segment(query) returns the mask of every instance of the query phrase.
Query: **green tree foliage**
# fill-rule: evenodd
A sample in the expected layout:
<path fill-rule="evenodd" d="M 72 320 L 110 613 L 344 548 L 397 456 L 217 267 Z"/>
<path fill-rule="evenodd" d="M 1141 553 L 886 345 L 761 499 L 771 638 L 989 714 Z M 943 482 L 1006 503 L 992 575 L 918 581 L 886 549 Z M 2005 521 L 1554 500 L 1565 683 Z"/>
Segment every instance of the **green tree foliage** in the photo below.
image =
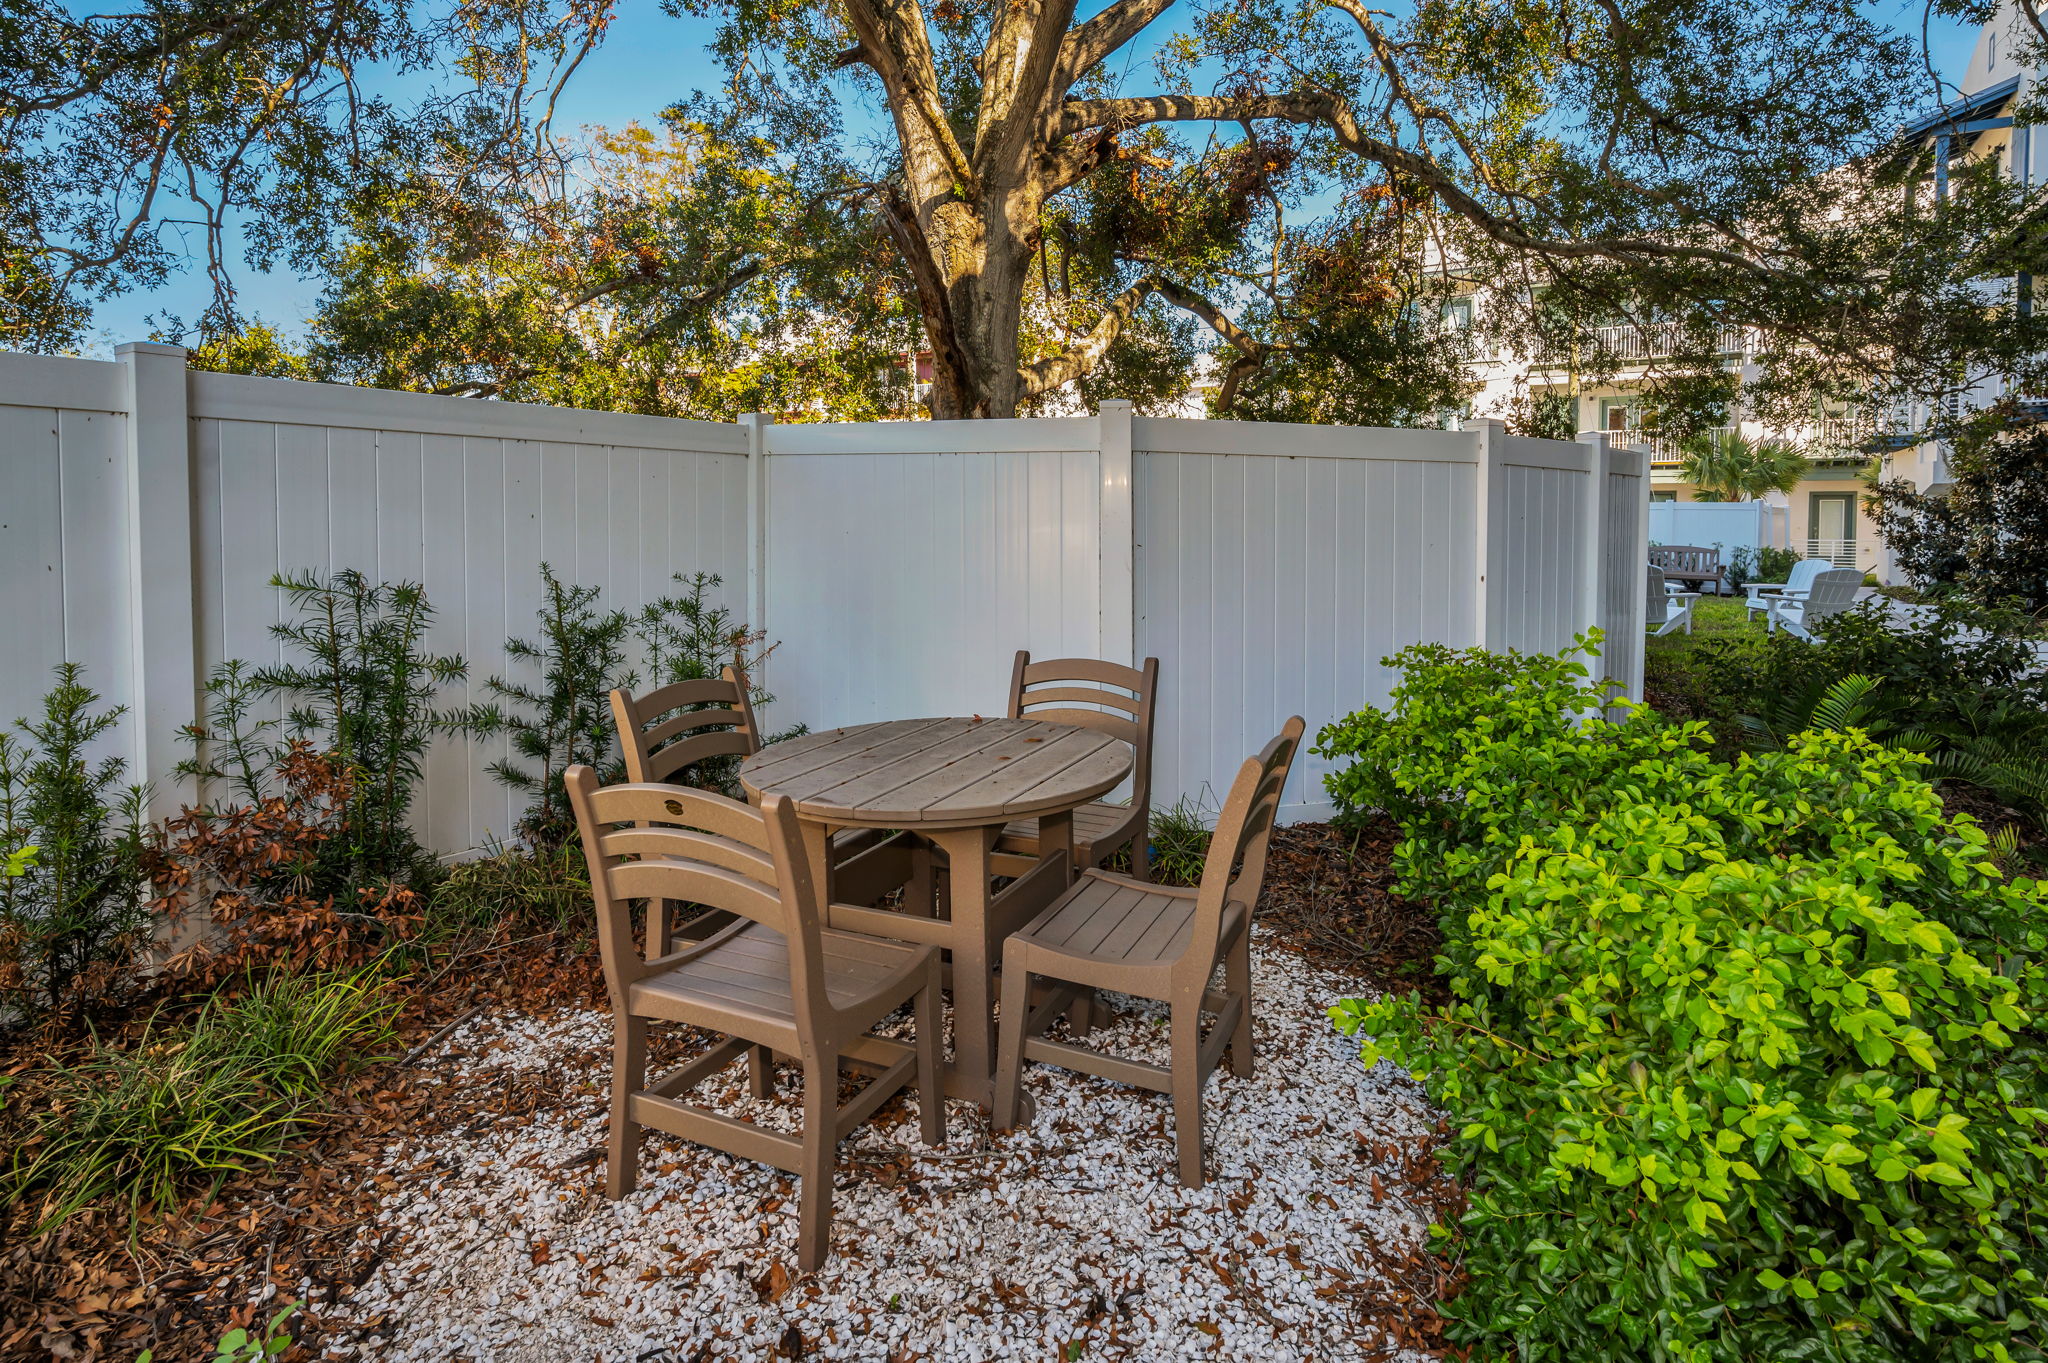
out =
<path fill-rule="evenodd" d="M 65 662 L 56 669 L 56 685 L 44 698 L 41 718 L 16 720 L 14 733 L 0 731 L 0 859 L 7 871 L 0 879 L 0 1024 L 71 1018 L 119 984 L 148 923 L 149 888 L 142 865 L 146 842 L 143 787 L 122 784 L 127 762 L 118 756 L 99 755 L 124 708 L 98 709 L 102 698 L 83 683 L 83 666 Z"/>
<path fill-rule="evenodd" d="M 94 10 L 42 0 L 0 2 L 0 346 L 58 350 L 81 343 L 92 302 L 129 290 L 155 288 L 196 257 L 215 285 L 206 331 L 232 331 L 236 318 L 229 227 L 247 236 L 249 264 L 317 271 L 351 195 L 451 135 L 502 151 L 487 173 L 515 182 L 544 158 L 525 126 L 525 104 L 547 94 L 604 33 L 609 7 L 492 0 L 455 7 L 368 0 L 306 6 L 277 0 L 173 0 Z M 407 78 L 427 92 L 403 105 L 377 91 Z"/>
<path fill-rule="evenodd" d="M 2010 603 L 2032 613 L 2048 609 L 2048 426 L 2031 423 L 2014 430 L 2011 411 L 2001 406 L 1976 420 L 1948 451 L 1951 486 L 1939 494 L 1925 493 L 1903 480 L 1880 482 L 1867 502 L 1882 534 L 1906 574 L 1923 585 L 1952 584 L 1986 604 Z"/>
<path fill-rule="evenodd" d="M 2036 1358 L 2048 1260 L 2048 1152 L 2040 1017 L 2048 1002 L 2043 885 L 2003 878 L 1969 817 L 1947 818 L 1912 754 L 1884 749 L 1855 733 L 1803 735 L 1782 750 L 1725 764 L 1707 755 L 1702 724 L 1669 725 L 1644 709 L 1600 719 L 1605 696 L 1576 661 L 1429 648 L 1407 650 L 1390 712 L 1367 711 L 1326 728 L 1318 749 L 1343 764 L 1328 779 L 1341 808 L 1387 808 L 1405 832 L 1395 856 L 1403 890 L 1440 896 L 1451 1002 L 1439 1008 L 1410 995 L 1334 1008 L 1339 1025 L 1367 1036 L 1366 1060 L 1388 1058 L 1420 1074 L 1458 1133 L 1446 1156 L 1468 1185 L 1470 1209 L 1440 1235 L 1467 1272 L 1467 1287 L 1445 1307 L 1453 1340 L 1485 1359 L 1739 1361 Z"/>
<path fill-rule="evenodd" d="M 1931 153 L 1895 130 L 1933 99 L 1919 42 L 1864 6 L 1769 2 L 1423 4 L 1395 16 L 1351 0 L 1200 5 L 1167 20 L 1167 0 L 1116 0 L 1088 15 L 1063 0 L 909 7 L 870 0 L 715 6 L 725 81 L 661 111 L 664 129 L 575 141 L 553 131 L 552 99 L 608 25 L 609 7 L 501 2 L 430 15 L 389 0 L 228 16 L 193 0 L 134 14 L 79 18 L 35 0 L 15 0 L 0 95 L 14 334 L 48 345 L 77 330 L 76 301 L 159 279 L 174 263 L 164 182 L 199 200 L 220 300 L 202 335 L 237 334 L 218 231 L 226 209 L 253 215 L 257 257 L 332 272 L 309 359 L 321 373 L 406 386 L 665 412 L 860 415 L 910 407 L 909 351 L 930 351 L 932 414 L 1006 416 L 1124 395 L 1152 403 L 1185 389 L 1205 345 L 1220 353 L 1217 413 L 1355 420 L 1422 420 L 1461 402 L 1467 328 L 1442 325 L 1448 300 L 1486 287 L 1475 329 L 1589 380 L 1621 362 L 1602 326 L 1651 325 L 1671 341 L 1647 393 L 1681 434 L 1729 401 L 1725 329 L 1752 325 L 1767 338 L 1745 410 L 1780 425 L 1821 397 L 1948 394 L 1964 372 L 2037 388 L 2043 318 L 1985 298 L 1977 279 L 2045 269 L 2028 191 L 1984 157 L 1957 162 L 1939 204 L 1926 192 Z M 376 65 L 456 72 L 404 110 L 366 97 L 355 73 Z"/>

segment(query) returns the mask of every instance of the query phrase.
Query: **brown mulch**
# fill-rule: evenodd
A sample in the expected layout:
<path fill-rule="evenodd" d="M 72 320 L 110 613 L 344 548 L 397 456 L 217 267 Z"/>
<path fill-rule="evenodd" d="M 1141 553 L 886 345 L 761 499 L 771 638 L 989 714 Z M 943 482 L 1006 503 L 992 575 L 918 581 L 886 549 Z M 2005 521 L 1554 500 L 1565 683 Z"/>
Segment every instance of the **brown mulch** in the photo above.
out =
<path fill-rule="evenodd" d="M 276 1164 L 229 1176 L 212 1196 L 145 1218 L 131 1239 L 125 1208 L 89 1207 L 42 1236 L 22 1222 L 33 1210 L 0 1207 L 0 1359 L 131 1359 L 148 1347 L 160 1363 L 213 1356 L 215 1342 L 231 1327 L 261 1328 L 276 1310 L 305 1296 L 309 1279 L 320 1302 L 368 1279 L 390 1247 L 375 1223 L 380 1201 L 400 1180 L 378 1170 L 386 1146 L 433 1131 L 456 1133 L 528 1116 L 563 1097 L 545 1076 L 511 1071 L 463 1088 L 445 1082 L 435 1064 L 448 1034 L 481 1009 L 603 1006 L 604 988 L 593 950 L 549 938 L 462 950 L 408 981 L 396 1057 L 367 1067 L 334 1094 L 332 1114 L 302 1135 Z M 1385 989 L 1435 989 L 1430 962 L 1439 942 L 1434 912 L 1391 893 L 1392 828 L 1376 824 L 1356 833 L 1313 824 L 1278 829 L 1272 841 L 1259 915 L 1281 946 Z M 1391 1343 L 1440 1349 L 1445 1267 L 1418 1254 L 1389 1288 L 1362 1289 L 1354 1308 Z M 45 1038 L 18 1037 L 0 1055 L 11 1118 L 0 1119 L 0 1139 L 39 1102 L 48 1065 L 84 1055 L 83 1037 L 54 1048 Z M 315 1307 L 302 1307 L 284 1327 L 297 1340 L 286 1360 L 309 1360 L 327 1332 Z M 1427 1148 L 1416 1148 L 1409 1198 L 1443 1198 L 1446 1187 Z M 151 1004 L 101 1028 L 102 1037 L 140 1031 Z M 274 1291 L 265 1307 L 249 1304 L 267 1285 Z"/>
<path fill-rule="evenodd" d="M 1441 942 L 1437 912 L 1430 905 L 1402 898 L 1391 890 L 1395 877 L 1389 861 L 1399 833 L 1383 816 L 1377 816 L 1357 831 L 1330 824 L 1304 823 L 1277 829 L 1272 837 L 1258 919 L 1277 934 L 1281 943 L 1330 968 L 1363 974 L 1376 987 L 1392 992 L 1420 991 L 1435 1000 L 1443 989 L 1432 963 Z"/>
<path fill-rule="evenodd" d="M 399 1029 L 399 1055 L 367 1067 L 331 1095 L 332 1112 L 298 1138 L 276 1163 L 229 1176 L 213 1195 L 143 1219 L 131 1239 L 125 1207 L 90 1206 L 40 1236 L 33 1233 L 33 1208 L 0 1209 L 0 1359 L 131 1359 L 148 1347 L 160 1363 L 213 1357 L 216 1342 L 230 1328 L 263 1326 L 278 1309 L 303 1297 L 309 1279 L 328 1301 L 336 1287 L 363 1283 L 385 1254 L 383 1237 L 371 1230 L 382 1195 L 398 1185 L 390 1175 L 370 1175 L 386 1145 L 425 1130 L 450 1130 L 527 1116 L 557 1097 L 535 1076 L 508 1073 L 465 1089 L 444 1083 L 432 1065 L 445 1033 L 475 1012 L 494 1007 L 594 1006 L 605 993 L 592 951 L 570 952 L 552 938 L 461 951 L 411 981 Z M 12 1077 L 7 1106 L 17 1119 L 40 1101 L 38 1074 L 54 1060 L 76 1060 L 84 1051 L 82 1039 L 54 1047 L 45 1039 L 19 1036 L 0 1058 L 0 1075 Z M 322 1333 L 317 1311 L 302 1307 L 283 1328 L 294 1338 L 318 1340 Z M 264 1308 L 248 1304 L 268 1284 L 275 1293 Z M 313 1350 L 298 1344 L 284 1358 L 311 1359 Z"/>

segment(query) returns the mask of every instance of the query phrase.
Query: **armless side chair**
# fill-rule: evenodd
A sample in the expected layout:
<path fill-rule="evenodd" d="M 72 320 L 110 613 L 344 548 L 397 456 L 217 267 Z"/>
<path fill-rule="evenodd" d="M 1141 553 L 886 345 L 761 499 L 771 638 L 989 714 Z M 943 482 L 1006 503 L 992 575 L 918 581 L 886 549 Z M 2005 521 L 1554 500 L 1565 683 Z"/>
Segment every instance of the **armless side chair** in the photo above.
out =
<path fill-rule="evenodd" d="M 619 1199 L 635 1189 L 642 1129 L 649 1126 L 796 1174 L 800 1182 L 799 1261 L 806 1271 L 820 1267 L 829 1247 L 837 1143 L 899 1091 L 916 1083 L 925 1143 L 943 1144 L 940 971 L 936 948 L 827 929 L 793 809 L 779 796 L 766 797 L 759 809 L 712 793 L 681 787 L 632 783 L 600 789 L 593 769 L 578 764 L 565 777 L 590 871 L 601 954 L 615 1029 L 606 1176 L 606 1196 Z M 805 1113 L 800 1135 L 783 1134 L 681 1100 L 690 1091 L 746 1054 L 755 1096 L 768 1097 L 773 1085 L 771 1051 L 801 1058 Z M 741 919 L 736 926 L 667 954 L 643 956 L 634 946 L 633 903 L 678 900 L 713 906 Z M 720 1037 L 709 1051 L 656 1081 L 647 1076 L 648 1032 L 655 1021 L 704 1028 Z M 871 1029 L 906 1002 L 914 1004 L 915 1045 L 871 1034 Z M 843 1107 L 838 1098 L 841 1067 L 874 1075 Z"/>
<path fill-rule="evenodd" d="M 1097 802 L 1081 805 L 1073 811 L 1073 838 L 1076 869 L 1085 869 L 1106 862 L 1118 849 L 1129 846 L 1133 877 L 1149 881 L 1149 820 L 1153 724 L 1157 700 L 1159 663 L 1148 657 L 1140 669 L 1081 657 L 1033 662 L 1027 650 L 1015 655 L 1007 712 L 1009 717 L 1064 723 L 1103 732 L 1132 745 L 1135 755 L 1129 806 Z M 1038 820 L 1031 818 L 1011 822 L 1003 828 L 996 850 L 1036 858 L 1040 850 Z"/>
<path fill-rule="evenodd" d="M 709 759 L 752 756 L 762 745 L 747 675 L 728 664 L 719 677 L 673 683 L 639 695 L 617 688 L 609 697 L 629 783 L 674 783 L 690 768 Z M 833 898 L 842 902 L 869 905 L 912 876 L 910 839 L 890 839 L 878 830 L 846 829 L 833 836 Z M 651 927 L 654 954 L 664 954 L 675 937 L 698 941 L 733 923 L 730 915 L 673 903 L 665 906 Z"/>
<path fill-rule="evenodd" d="M 1275 814 L 1305 725 L 1298 715 L 1259 754 L 1243 763 L 1224 802 L 1198 889 L 1158 886 L 1091 868 L 1005 945 L 994 1122 L 1004 1130 L 1018 1121 L 1023 1061 L 1039 1061 L 1172 1095 L 1181 1183 L 1200 1188 L 1204 1175 L 1201 1097 L 1205 1082 L 1227 1050 L 1234 1075 L 1249 1078 L 1254 1071 L 1249 936 Z M 1107 989 L 1164 1002 L 1170 1007 L 1170 1064 L 1163 1068 L 1041 1035 L 1084 989 Z M 1223 989 L 1210 987 L 1218 965 L 1223 966 Z M 1034 986 L 1046 987 L 1043 1001 L 1031 1007 Z M 1205 1012 L 1216 1019 L 1205 1036 L 1200 1021 Z"/>

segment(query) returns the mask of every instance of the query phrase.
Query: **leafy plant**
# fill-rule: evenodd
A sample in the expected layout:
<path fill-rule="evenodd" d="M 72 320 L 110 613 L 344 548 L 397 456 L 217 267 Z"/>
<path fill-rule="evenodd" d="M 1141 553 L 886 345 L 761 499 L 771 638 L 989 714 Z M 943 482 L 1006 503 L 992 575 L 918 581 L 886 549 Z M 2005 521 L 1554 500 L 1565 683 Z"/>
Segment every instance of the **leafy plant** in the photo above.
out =
<path fill-rule="evenodd" d="M 1715 761 L 1701 723 L 1669 724 L 1641 708 L 1604 719 L 1605 694 L 1576 656 L 1525 659 L 1427 646 L 1406 650 L 1390 713 L 1329 725 L 1318 747 L 1353 760 L 1327 779 L 1341 805 L 1388 808 L 1405 833 L 1394 860 L 1403 892 L 1441 895 L 1451 1002 L 1438 1009 L 1413 996 L 1347 1002 L 1332 1011 L 1342 1028 L 1366 1036 L 1365 1059 L 1389 1058 L 1421 1075 L 1459 1134 L 1444 1155 L 1469 1186 L 1469 1211 L 1439 1235 L 1469 1276 L 1464 1292 L 1444 1307 L 1453 1339 L 1482 1357 L 1530 1360 L 1931 1360 L 2035 1357 L 2048 1263 L 2048 1112 L 2037 1106 L 2048 1067 L 2037 1022 L 2048 1002 L 2044 886 L 2001 876 L 1984 833 L 1968 817 L 1946 818 L 1915 753 L 1883 748 L 1857 733 L 1805 733 L 1780 750 Z"/>
<path fill-rule="evenodd" d="M 357 777 L 335 754 L 316 752 L 305 739 L 286 740 L 276 768 L 263 776 L 265 795 L 247 803 L 188 809 L 165 823 L 162 837 L 147 861 L 160 895 L 152 908 L 171 920 L 202 907 L 219 930 L 166 961 L 165 972 L 190 984 L 220 983 L 252 969 L 327 970 L 361 964 L 414 933 L 420 921 L 424 887 L 391 881 L 336 885 L 337 873 L 354 863 L 329 849 L 345 835 Z"/>
<path fill-rule="evenodd" d="M 1681 476 L 1701 491 L 1701 500 L 1750 501 L 1772 491 L 1790 493 L 1806 475 L 1811 464 L 1794 443 L 1774 438 L 1752 439 L 1731 429 L 1702 433 L 1687 442 Z"/>
<path fill-rule="evenodd" d="M 1738 591 L 1749 582 L 1784 583 L 1788 578 L 1792 567 L 1801 557 L 1793 550 L 1771 546 L 1737 545 L 1728 555 L 1725 570 L 1731 588 Z"/>
<path fill-rule="evenodd" d="M 257 983 L 241 1001 L 210 1003 L 189 1027 L 161 1029 L 152 1024 L 129 1046 L 100 1045 L 84 1063 L 55 1069 L 49 1103 L 31 1122 L 28 1140 L 16 1153 L 4 1188 L 10 1198 L 40 1193 L 46 1229 L 90 1201 L 117 1196 L 138 1216 L 145 1206 L 167 1206 L 195 1186 L 274 1159 L 296 1124 L 315 1109 L 324 1082 L 361 1064 L 392 1036 L 388 1020 L 396 1005 L 367 975 L 348 974 L 319 977 L 274 976 Z"/>
<path fill-rule="evenodd" d="M 1150 861 L 1152 874 L 1156 880 L 1173 885 L 1192 886 L 1199 883 L 1205 864 L 1212 833 L 1209 817 L 1199 804 L 1184 796 L 1169 807 L 1154 810 L 1150 817 Z"/>
<path fill-rule="evenodd" d="M 1814 643 L 1779 637 L 1718 659 L 1712 670 L 1728 694 L 1762 698 L 1764 703 L 1734 720 L 1748 746 L 1774 746 L 1807 728 L 1862 728 L 1893 746 L 1913 748 L 1930 756 L 1929 776 L 1968 782 L 2038 817 L 2048 809 L 2048 680 L 2040 676 L 2031 640 L 2022 620 L 1945 596 L 1916 607 L 1918 618 L 1907 624 L 1868 604 L 1821 623 Z"/>
<path fill-rule="evenodd" d="M 430 873 L 432 859 L 418 844 L 406 822 L 430 743 L 450 720 L 433 706 L 441 687 L 466 676 L 466 664 L 459 656 L 432 654 L 424 641 L 435 614 L 419 584 L 372 583 L 357 570 L 343 569 L 324 577 L 316 573 L 275 576 L 271 584 L 284 592 L 295 617 L 272 626 L 272 632 L 302 660 L 258 669 L 251 678 L 260 691 L 285 698 L 290 731 L 334 756 L 352 778 L 340 835 L 326 844 L 322 857 L 340 859 L 338 880 L 355 885 Z"/>
<path fill-rule="evenodd" d="M 644 606 L 635 619 L 651 688 L 719 676 L 727 665 L 752 680 L 775 646 L 766 642 L 766 634 L 736 619 L 728 607 L 713 604 L 709 593 L 724 582 L 719 575 L 701 571 L 686 576 L 680 572 L 671 576 L 683 589 L 680 594 L 662 597 Z M 733 755 L 706 759 L 681 774 L 688 783 L 736 797 L 741 793 L 737 775 L 741 759 Z M 799 725 L 765 737 L 763 742 L 773 742 L 807 733 L 807 726 Z M 750 696 L 756 708 L 770 705 L 775 697 L 755 685 Z"/>
<path fill-rule="evenodd" d="M 637 676 L 626 668 L 626 648 L 633 622 L 624 610 L 598 611 L 599 588 L 562 585 L 546 562 L 540 568 L 546 598 L 539 612 L 539 641 L 507 639 L 508 656 L 535 664 L 541 675 L 534 686 L 493 675 L 483 685 L 494 700 L 471 708 L 459 720 L 464 730 L 477 736 L 508 733 L 514 755 L 539 770 L 508 760 L 493 761 L 487 769 L 501 784 L 532 797 L 520 830 L 536 847 L 554 847 L 574 838 L 575 826 L 562 778 L 568 768 L 579 763 L 594 766 L 611 781 L 620 770 L 607 695 L 613 688 L 634 685 Z"/>
<path fill-rule="evenodd" d="M 1948 457 L 1951 485 L 1938 495 L 1922 492 L 1904 479 L 1878 483 L 1868 501 L 1872 517 L 1900 565 L 1919 585 L 1954 584 L 1984 604 L 2013 603 L 2032 613 L 2048 607 L 2048 427 L 2033 421 L 2015 429 L 2016 409 L 2002 403 L 1976 418 L 1952 443 Z"/>
<path fill-rule="evenodd" d="M 67 662 L 56 667 L 56 686 L 45 696 L 40 720 L 16 720 L 17 735 L 0 731 L 0 848 L 8 873 L 0 878 L 0 1001 L 16 1018 L 42 1016 L 52 1021 L 69 1015 L 114 987 L 148 924 L 148 887 L 142 866 L 146 847 L 143 787 L 122 784 L 127 763 L 116 755 L 93 760 L 92 748 L 115 727 L 124 709 L 95 710 L 102 698 L 83 683 L 81 664 Z"/>
<path fill-rule="evenodd" d="M 295 1342 L 284 1328 L 285 1322 L 299 1310 L 300 1302 L 294 1301 L 272 1315 L 260 1332 L 238 1327 L 227 1330 L 217 1342 L 214 1363 L 261 1363 L 265 1360 L 282 1358 Z M 136 1363 L 153 1363 L 154 1351 L 146 1349 L 136 1358 Z"/>
<path fill-rule="evenodd" d="M 428 930 L 433 933 L 508 933 L 521 928 L 582 933 L 594 929 L 586 861 L 579 847 L 565 842 L 523 848 L 491 845 L 482 857 L 453 865 L 433 895 L 428 911 Z"/>

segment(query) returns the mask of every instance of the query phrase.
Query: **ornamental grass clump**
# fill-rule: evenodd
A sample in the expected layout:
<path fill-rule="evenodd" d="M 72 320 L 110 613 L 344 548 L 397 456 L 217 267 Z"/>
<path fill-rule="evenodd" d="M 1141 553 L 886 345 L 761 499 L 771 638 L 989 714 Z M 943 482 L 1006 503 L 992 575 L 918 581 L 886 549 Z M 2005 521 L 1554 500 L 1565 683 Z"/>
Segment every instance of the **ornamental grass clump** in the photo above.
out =
<path fill-rule="evenodd" d="M 1344 1002 L 1332 1014 L 1364 1037 L 1367 1061 L 1385 1057 L 1421 1075 L 1460 1133 L 1444 1154 L 1469 1184 L 1469 1212 L 1442 1234 L 1470 1284 L 1446 1309 L 1455 1339 L 1483 1358 L 1746 1360 L 2041 1359 L 2048 1264 L 2048 1119 L 2041 1015 L 2048 1010 L 2043 886 L 2001 876 L 1974 821 L 1945 815 L 1916 754 L 1884 749 L 1857 732 L 1804 734 L 1781 750 L 1719 763 L 1704 755 L 1705 730 L 1632 708 L 1610 723 L 1579 661 L 1410 649 L 1390 714 L 1354 716 L 1323 731 L 1321 750 L 1352 763 L 1329 778 L 1341 807 L 1393 812 L 1406 833 L 1396 858 L 1407 891 L 1441 896 L 1451 1003 L 1438 1009 L 1413 997 Z"/>

